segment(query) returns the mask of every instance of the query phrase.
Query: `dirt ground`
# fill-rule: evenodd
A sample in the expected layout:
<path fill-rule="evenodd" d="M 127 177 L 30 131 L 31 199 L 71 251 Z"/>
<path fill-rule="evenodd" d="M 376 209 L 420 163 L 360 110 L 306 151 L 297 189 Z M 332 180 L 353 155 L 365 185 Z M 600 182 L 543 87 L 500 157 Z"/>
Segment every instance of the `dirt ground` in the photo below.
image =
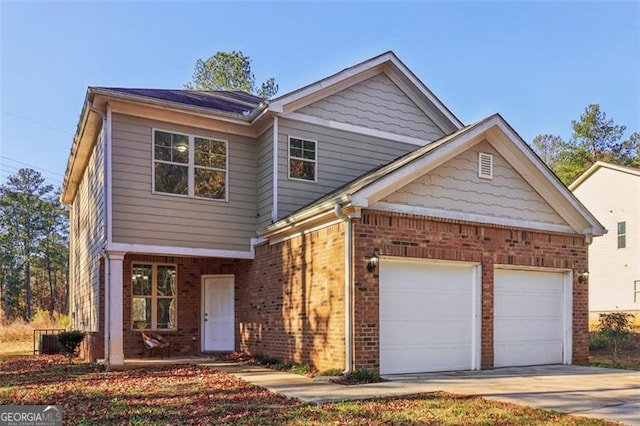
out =
<path fill-rule="evenodd" d="M 640 332 L 636 332 L 629 341 L 626 342 L 620 355 L 620 367 L 628 369 L 640 370 Z M 605 349 L 591 350 L 590 353 L 590 365 L 606 367 L 612 367 L 612 362 L 611 351 L 606 348 Z"/>

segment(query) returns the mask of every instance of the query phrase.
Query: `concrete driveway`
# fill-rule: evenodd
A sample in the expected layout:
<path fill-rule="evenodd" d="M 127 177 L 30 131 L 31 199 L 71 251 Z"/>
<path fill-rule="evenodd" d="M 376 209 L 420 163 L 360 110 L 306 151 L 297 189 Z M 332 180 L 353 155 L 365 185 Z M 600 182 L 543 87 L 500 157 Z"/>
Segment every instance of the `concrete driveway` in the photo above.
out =
<path fill-rule="evenodd" d="M 511 368 L 470 372 L 452 372 L 386 376 L 387 382 L 353 386 L 343 386 L 255 366 L 220 363 L 204 363 L 210 366 L 235 375 L 253 384 L 287 396 L 313 403 L 318 403 L 397 396 L 428 392 L 441 391 L 465 395 L 477 395 L 490 399 L 526 405 L 539 408 L 556 410 L 581 416 L 605 419 L 640 426 L 640 371 L 633 371 L 561 365 Z"/>
<path fill-rule="evenodd" d="M 634 371 L 563 365 L 507 368 L 483 371 L 469 372 L 434 373 L 419 375 L 389 376 L 392 383 L 415 384 L 420 388 L 427 387 L 448 392 L 467 395 L 479 395 L 489 399 L 523 404 L 538 408 L 551 409 L 581 416 L 606 419 L 634 425 L 640 425 L 640 371 Z"/>

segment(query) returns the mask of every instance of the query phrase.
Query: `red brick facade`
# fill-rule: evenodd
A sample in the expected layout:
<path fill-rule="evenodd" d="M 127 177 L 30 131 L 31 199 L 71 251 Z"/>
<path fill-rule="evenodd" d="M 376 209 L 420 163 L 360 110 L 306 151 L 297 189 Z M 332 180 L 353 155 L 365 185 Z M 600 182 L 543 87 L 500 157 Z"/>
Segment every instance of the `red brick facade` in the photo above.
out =
<path fill-rule="evenodd" d="M 124 261 L 123 319 L 123 345 L 125 358 L 136 358 L 149 355 L 144 352 L 140 333 L 131 327 L 131 300 L 132 296 L 131 283 L 127 278 L 132 276 L 132 263 L 153 263 L 176 264 L 178 281 L 177 290 L 177 329 L 173 331 L 159 331 L 171 344 L 171 354 L 176 356 L 185 355 L 200 355 L 201 341 L 200 325 L 201 321 L 201 276 L 208 274 L 235 274 L 240 265 L 247 261 L 229 259 L 172 257 L 140 255 L 126 255 Z M 239 285 L 236 280 L 236 292 Z"/>
<path fill-rule="evenodd" d="M 238 273 L 236 299 L 237 337 L 239 349 L 254 354 L 263 354 L 289 361 L 310 363 L 320 370 L 332 368 L 344 368 L 345 359 L 344 272 L 344 239 L 345 225 L 341 223 L 273 245 L 265 243 L 256 247 L 255 258 L 247 270 Z"/>
<path fill-rule="evenodd" d="M 288 361 L 307 362 L 319 369 L 345 368 L 345 318 L 344 259 L 345 223 L 340 223 L 271 245 L 267 242 L 255 247 L 255 260 L 245 260 L 128 255 L 124 259 L 124 286 L 123 317 L 124 353 L 126 358 L 138 358 L 144 353 L 139 333 L 131 327 L 131 286 L 130 281 L 132 262 L 172 263 L 178 265 L 178 330 L 162 332 L 171 342 L 173 355 L 196 355 L 200 353 L 201 297 L 201 277 L 205 274 L 235 274 L 236 349 L 256 355 L 265 355 Z M 353 220 L 353 244 L 354 367 L 379 371 L 379 278 L 377 272 L 367 272 L 365 257 L 377 249 L 380 255 L 443 260 L 479 262 L 482 268 L 482 318 L 481 363 L 483 368 L 491 368 L 493 364 L 493 275 L 495 264 L 572 269 L 575 277 L 587 268 L 587 246 L 582 236 L 548 233 L 376 211 L 363 211 L 361 218 Z M 582 363 L 588 361 L 588 301 L 587 284 L 573 280 L 573 363 Z M 103 332 L 89 338 L 97 358 L 103 357 Z M 101 331 L 104 324 L 101 293 Z"/>
<path fill-rule="evenodd" d="M 582 236 L 544 233 L 526 230 L 466 223 L 384 212 L 365 211 L 360 219 L 354 219 L 353 226 L 355 253 L 354 299 L 355 312 L 354 325 L 355 367 L 379 370 L 379 279 L 377 272 L 369 273 L 365 267 L 365 257 L 377 249 L 381 256 L 393 256 L 460 261 L 479 262 L 482 268 L 482 341 L 481 360 L 482 368 L 493 368 L 493 273 L 495 264 L 508 264 L 524 266 L 572 269 L 575 276 L 587 269 L 587 246 Z M 580 283 L 574 277 L 573 293 L 573 363 L 585 363 L 588 359 L 588 283 Z"/>

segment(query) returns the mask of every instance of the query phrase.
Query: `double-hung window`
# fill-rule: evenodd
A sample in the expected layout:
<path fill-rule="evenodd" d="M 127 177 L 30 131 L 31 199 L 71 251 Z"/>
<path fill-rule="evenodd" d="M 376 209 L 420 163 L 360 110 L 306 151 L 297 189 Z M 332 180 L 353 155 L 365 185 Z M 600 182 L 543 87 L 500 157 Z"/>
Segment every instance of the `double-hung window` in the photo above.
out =
<path fill-rule="evenodd" d="M 176 265 L 148 263 L 150 264 L 133 264 L 132 269 L 132 329 L 172 330 L 176 328 L 177 313 L 176 309 L 177 297 L 177 270 Z"/>
<path fill-rule="evenodd" d="M 315 182 L 317 181 L 317 142 L 293 137 L 289 137 L 289 178 L 294 179 Z"/>
<path fill-rule="evenodd" d="M 227 200 L 228 158 L 228 145 L 226 141 L 158 130 L 154 130 L 154 169 L 153 192 L 219 200 Z"/>
<path fill-rule="evenodd" d="M 626 222 L 618 222 L 617 225 L 617 249 L 621 249 L 626 247 Z"/>
<path fill-rule="evenodd" d="M 634 280 L 634 303 L 636 303 L 640 304 L 640 280 L 636 280 L 635 282 Z"/>

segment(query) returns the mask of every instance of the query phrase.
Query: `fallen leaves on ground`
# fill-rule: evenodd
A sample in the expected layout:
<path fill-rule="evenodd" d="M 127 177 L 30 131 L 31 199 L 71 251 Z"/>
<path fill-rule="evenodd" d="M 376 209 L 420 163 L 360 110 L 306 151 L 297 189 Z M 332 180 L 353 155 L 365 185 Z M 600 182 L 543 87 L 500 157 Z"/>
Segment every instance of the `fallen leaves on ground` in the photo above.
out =
<path fill-rule="evenodd" d="M 335 425 L 428 424 L 606 424 L 600 421 L 576 418 L 561 414 L 477 398 L 438 393 L 415 395 L 406 397 L 316 405 L 310 405 L 284 397 L 249 384 L 233 376 L 206 366 L 184 365 L 145 368 L 115 372 L 105 372 L 95 364 L 78 363 L 70 364 L 62 356 L 17 357 L 0 365 L 0 404 L 58 404 L 63 406 L 66 424 L 82 425 L 119 424 L 151 425 L 166 424 L 191 424 L 304 425 L 331 424 Z"/>

